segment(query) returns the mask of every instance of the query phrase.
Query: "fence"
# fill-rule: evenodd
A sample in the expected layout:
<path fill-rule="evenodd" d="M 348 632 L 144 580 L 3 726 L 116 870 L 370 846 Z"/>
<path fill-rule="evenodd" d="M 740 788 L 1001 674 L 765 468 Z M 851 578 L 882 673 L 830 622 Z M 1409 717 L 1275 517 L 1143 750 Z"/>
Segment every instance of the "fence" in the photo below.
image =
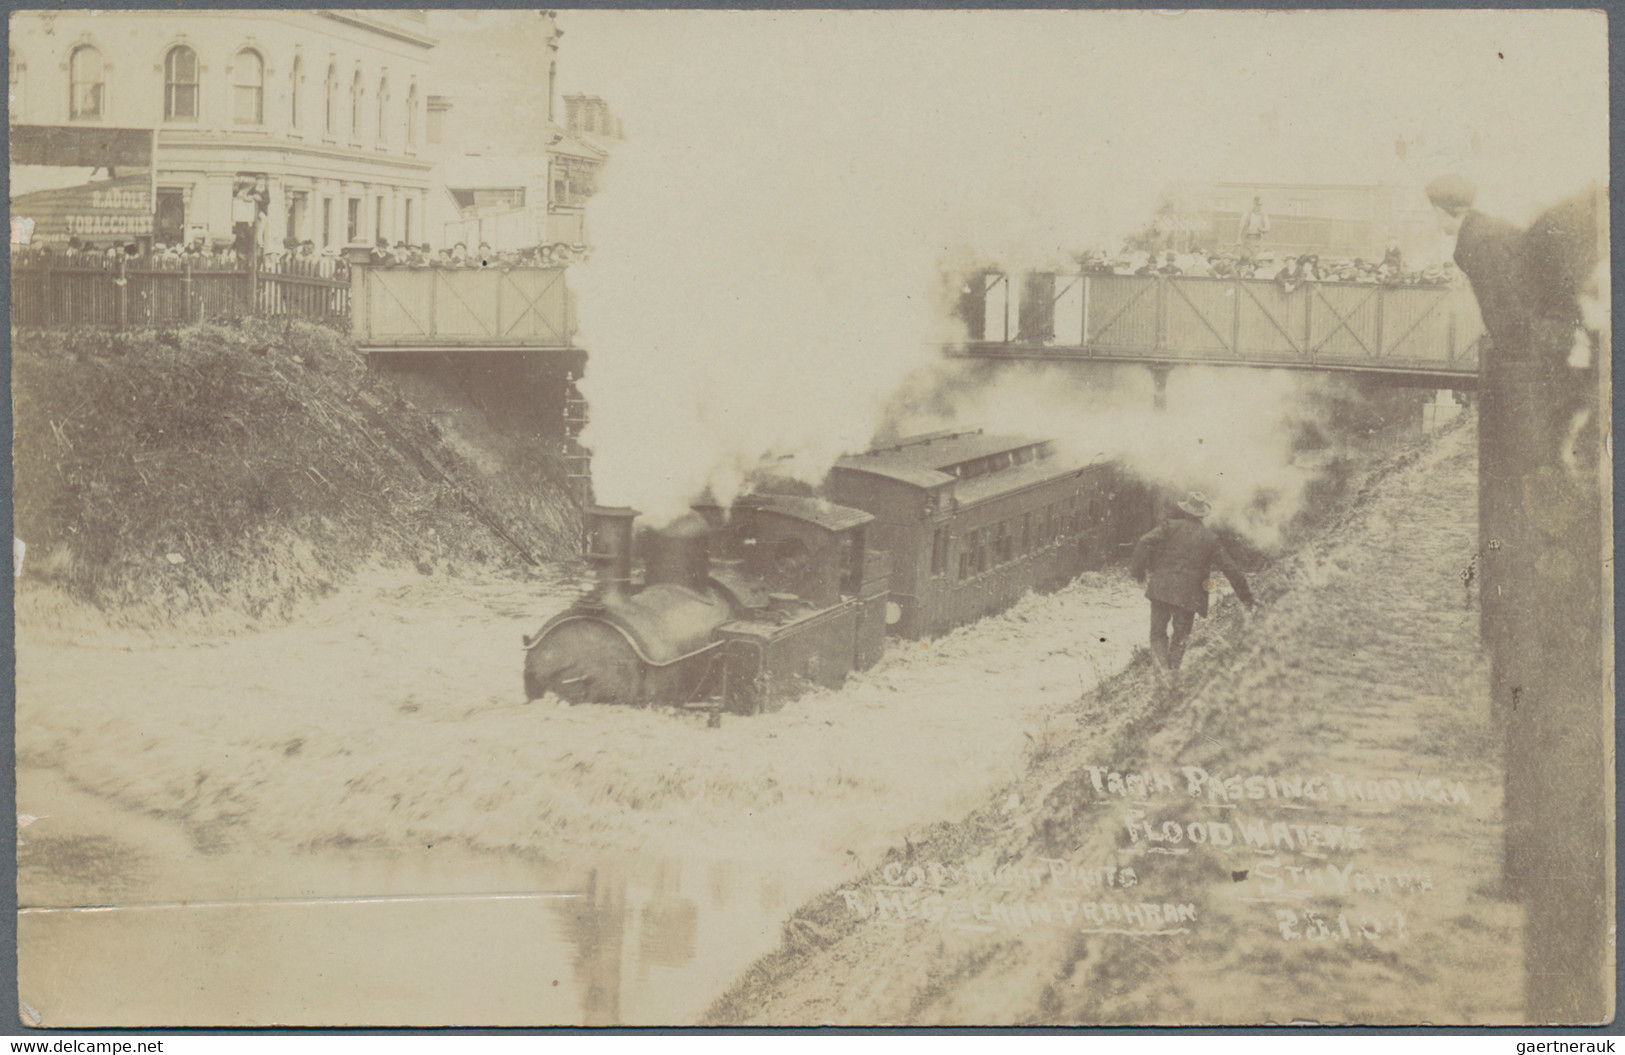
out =
<path fill-rule="evenodd" d="M 1240 361 L 1268 365 L 1427 371 L 1469 374 L 1476 371 L 1483 326 L 1472 291 L 1457 287 L 1323 282 L 1302 284 L 1289 291 L 1274 281 L 1180 276 L 1028 273 L 1019 279 L 997 273 L 972 276 L 961 297 L 959 313 L 968 327 L 972 349 L 988 354 L 1017 354 L 1034 346 L 1055 348 L 1055 353 L 1116 358 Z"/>
<path fill-rule="evenodd" d="M 207 257 L 189 260 L 143 257 L 104 258 L 91 254 L 66 254 L 32 261 L 17 255 L 12 258 L 11 319 L 13 327 L 32 328 L 94 327 L 120 329 L 188 324 L 212 318 L 250 315 L 289 316 L 332 322 L 345 319 L 349 312 L 349 283 L 343 261 L 286 259 L 267 261 L 256 267 L 235 261 Z"/>

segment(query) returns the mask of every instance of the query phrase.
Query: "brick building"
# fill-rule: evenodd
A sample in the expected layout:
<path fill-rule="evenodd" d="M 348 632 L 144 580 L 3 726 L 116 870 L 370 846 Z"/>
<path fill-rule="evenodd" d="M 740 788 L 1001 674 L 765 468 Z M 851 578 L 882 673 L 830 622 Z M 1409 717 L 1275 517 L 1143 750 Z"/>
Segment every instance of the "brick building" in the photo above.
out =
<path fill-rule="evenodd" d="M 11 122 L 26 125 L 156 129 L 155 238 L 167 242 L 200 236 L 224 240 L 250 214 L 262 246 L 276 246 L 287 236 L 330 247 L 379 239 L 423 241 L 433 162 L 426 124 L 433 38 L 422 10 L 323 10 L 19 11 L 11 14 L 10 64 Z"/>

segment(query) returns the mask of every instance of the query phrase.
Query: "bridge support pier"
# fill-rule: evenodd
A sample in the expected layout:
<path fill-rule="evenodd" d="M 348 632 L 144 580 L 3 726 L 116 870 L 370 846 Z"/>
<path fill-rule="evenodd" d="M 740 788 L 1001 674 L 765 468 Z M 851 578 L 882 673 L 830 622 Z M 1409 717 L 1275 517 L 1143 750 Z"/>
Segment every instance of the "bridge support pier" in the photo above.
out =
<path fill-rule="evenodd" d="M 1156 365 L 1151 367 L 1153 379 L 1153 409 L 1159 412 L 1167 411 L 1167 380 L 1172 367 L 1164 365 Z"/>

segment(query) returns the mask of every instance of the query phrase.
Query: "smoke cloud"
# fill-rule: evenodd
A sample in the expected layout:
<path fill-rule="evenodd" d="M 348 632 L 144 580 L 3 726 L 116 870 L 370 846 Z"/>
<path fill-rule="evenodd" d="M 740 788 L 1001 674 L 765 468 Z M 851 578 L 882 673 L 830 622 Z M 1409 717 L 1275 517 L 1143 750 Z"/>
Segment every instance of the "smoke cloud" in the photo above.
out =
<path fill-rule="evenodd" d="M 1110 459 L 1141 480 L 1176 494 L 1200 489 L 1215 507 L 1211 522 L 1242 534 L 1255 546 L 1272 549 L 1303 506 L 1306 488 L 1318 469 L 1297 450 L 1304 425 L 1315 424 L 1325 436 L 1337 432 L 1323 417 L 1326 381 L 1312 375 L 1279 370 L 1197 367 L 1177 367 L 1167 376 L 1166 411 L 1154 409 L 1154 377 L 1147 367 L 1091 365 L 1083 370 L 1053 365 L 962 364 L 942 366 L 911 379 L 899 395 L 892 415 L 897 436 L 974 422 L 990 432 L 1038 435 L 1053 439 L 1062 455 L 1078 459 Z"/>
<path fill-rule="evenodd" d="M 726 500 L 765 462 L 815 482 L 838 455 L 863 448 L 885 426 L 900 387 L 957 375 L 937 368 L 942 343 L 963 337 L 947 306 L 943 270 L 976 262 L 1014 270 L 1070 265 L 1073 252 L 1112 242 L 1144 224 L 1170 183 L 1188 180 L 1377 181 L 1398 131 L 1417 139 L 1443 113 L 1451 130 L 1433 135 L 1418 181 L 1475 157 L 1487 207 L 1513 201 L 1552 170 L 1562 188 L 1606 167 L 1606 40 L 1584 13 L 1434 12 L 1231 15 L 1213 12 L 562 12 L 566 85 L 606 96 L 626 127 L 587 213 L 593 259 L 571 272 L 590 369 L 583 387 L 593 409 L 588 433 L 598 498 L 668 519 L 706 488 Z M 1147 473 L 1214 492 L 1240 527 L 1259 493 L 1301 493 L 1279 436 L 1298 382 L 1260 374 L 1207 376 L 1175 371 L 1169 400 L 1189 407 L 1152 428 L 1132 406 L 1150 406 L 1149 377 L 1143 370 L 1106 388 L 999 377 L 996 388 L 955 406 L 973 424 L 1074 435 L 1073 443 L 1134 459 Z M 1274 147 L 1259 147 L 1260 112 L 1274 109 Z M 1097 408 L 1086 420 L 1061 390 Z M 1258 478 L 1238 483 L 1241 464 Z"/>

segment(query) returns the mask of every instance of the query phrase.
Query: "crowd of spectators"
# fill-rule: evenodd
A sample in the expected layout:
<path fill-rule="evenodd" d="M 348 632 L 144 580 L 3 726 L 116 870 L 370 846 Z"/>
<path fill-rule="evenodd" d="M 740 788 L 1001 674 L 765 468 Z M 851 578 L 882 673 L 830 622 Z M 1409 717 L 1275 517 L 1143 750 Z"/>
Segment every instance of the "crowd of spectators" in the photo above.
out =
<path fill-rule="evenodd" d="M 1083 258 L 1083 271 L 1096 274 L 1145 275 L 1152 274 L 1225 278 L 1246 278 L 1276 281 L 1286 293 L 1306 283 L 1358 283 L 1397 286 L 1449 286 L 1459 279 L 1452 262 L 1420 269 L 1407 268 L 1397 247 L 1391 245 L 1382 259 L 1329 258 L 1313 253 L 1283 256 L 1279 261 L 1272 250 L 1262 250 L 1251 256 L 1231 249 L 1220 252 L 1162 250 L 1154 252 L 1144 250 L 1111 254 L 1100 250 Z"/>
<path fill-rule="evenodd" d="M 153 243 L 149 248 L 134 242 L 99 243 L 74 237 L 67 242 L 12 246 L 12 266 L 58 267 L 115 271 L 122 261 L 125 267 L 146 270 L 186 270 L 236 271 L 246 269 L 251 258 L 231 241 L 200 238 L 184 244 Z M 392 245 L 381 238 L 369 254 L 373 266 L 454 268 L 559 266 L 586 259 L 587 247 L 560 244 L 496 251 L 483 241 L 473 253 L 464 242 L 435 252 L 429 244 L 410 245 L 401 240 Z M 337 247 L 317 248 L 312 241 L 287 238 L 280 248 L 259 254 L 258 267 L 263 271 L 304 274 L 341 279 L 348 276 L 348 262 Z"/>
<path fill-rule="evenodd" d="M 116 270 L 122 262 L 125 267 L 139 270 L 180 271 L 187 269 L 213 271 L 241 271 L 249 265 L 249 257 L 229 241 L 198 238 L 185 244 L 156 242 L 147 247 L 134 242 L 102 244 L 73 237 L 66 243 L 13 246 L 11 260 L 14 267 L 54 267 L 100 270 Z M 307 274 L 341 279 L 347 276 L 347 265 L 336 249 L 317 251 L 313 243 L 292 241 L 280 252 L 261 254 L 260 269 L 271 271 L 296 271 Z M 289 262 L 296 262 L 301 266 L 287 266 Z"/>
<path fill-rule="evenodd" d="M 381 238 L 371 252 L 371 263 L 376 266 L 454 268 L 511 267 L 543 267 L 567 265 L 587 258 L 588 248 L 560 243 L 534 246 L 517 250 L 494 250 L 488 242 L 480 242 L 473 251 L 464 241 L 435 252 L 427 242 L 416 246 L 399 240 L 392 246 Z"/>

